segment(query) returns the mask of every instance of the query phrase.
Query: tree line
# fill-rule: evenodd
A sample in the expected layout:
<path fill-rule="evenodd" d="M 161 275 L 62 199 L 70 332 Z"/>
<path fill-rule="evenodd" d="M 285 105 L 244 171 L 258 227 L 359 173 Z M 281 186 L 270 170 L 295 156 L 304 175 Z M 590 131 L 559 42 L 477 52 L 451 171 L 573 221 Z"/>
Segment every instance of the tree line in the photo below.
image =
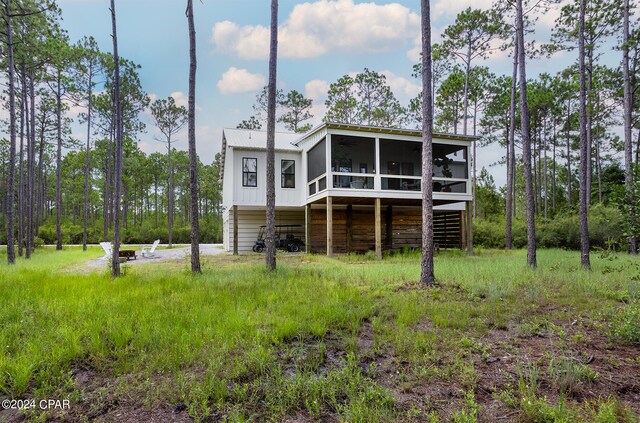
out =
<path fill-rule="evenodd" d="M 596 0 L 574 0 L 561 6 L 557 1 L 518 1 L 497 2 L 488 10 L 468 8 L 457 15 L 455 22 L 444 29 L 439 44 L 430 44 L 430 90 L 435 131 L 479 136 L 473 148 L 473 189 L 477 197 L 492 198 L 503 204 L 505 248 L 513 246 L 513 220 L 520 217 L 527 221 L 528 263 L 535 268 L 535 218 L 552 219 L 555 215 L 577 212 L 581 218 L 583 267 L 588 268 L 588 211 L 593 204 L 612 205 L 625 216 L 622 225 L 627 248 L 636 254 L 640 225 L 638 217 L 640 150 L 640 99 L 637 93 L 640 86 L 640 26 L 633 13 L 637 6 L 634 1 Z M 324 121 L 388 127 L 423 127 L 423 92 L 403 106 L 396 98 L 383 74 L 365 68 L 360 74 L 343 76 L 329 86 Z M 506 186 L 502 194 L 496 189 L 487 197 L 486 182 L 488 174 L 479 175 L 476 163 L 477 146 L 499 145 L 505 154 L 497 164 L 506 164 Z M 575 61 L 556 73 L 542 73 L 533 79 L 526 74 L 526 60 L 547 60 L 559 53 L 575 57 Z M 534 42 L 537 19 L 553 7 L 561 8 L 548 42 Z M 496 53 L 509 54 L 514 70 L 508 75 L 495 74 L 482 62 Z M 260 117 L 256 115 L 239 127 L 260 128 Z M 423 62 L 413 66 L 414 78 L 423 78 Z M 290 108 L 279 92 L 276 102 L 284 111 Z M 254 109 L 261 110 L 265 93 L 258 95 Z M 484 192 L 478 192 L 477 180 L 485 181 Z M 478 204 L 474 200 L 473 215 L 479 216 Z M 304 106 L 311 108 L 311 99 Z M 487 214 L 483 203 L 482 216 Z M 625 136 L 618 135 L 621 127 Z"/>
<path fill-rule="evenodd" d="M 638 128 L 640 27 L 632 15 L 636 7 L 635 2 L 607 0 L 574 0 L 562 5 L 549 42 L 537 44 L 534 40 L 537 19 L 559 3 L 555 1 L 516 1 L 498 2 L 489 10 L 468 9 L 460 13 L 453 24 L 444 30 L 441 44 L 433 46 L 433 91 L 435 95 L 436 129 L 448 132 L 479 135 L 481 145 L 497 144 L 506 150 L 502 162 L 507 165 L 506 186 L 502 193 L 497 192 L 491 178 L 484 168 L 479 178 L 474 161 L 473 174 L 475 195 L 474 215 L 478 214 L 477 204 L 481 201 L 484 214 L 499 211 L 491 201 L 504 204 L 505 248 L 513 246 L 513 218 L 521 216 L 525 217 L 529 266 L 536 267 L 536 219 L 547 219 L 576 212 L 579 216 L 581 260 L 583 268 L 590 268 L 588 212 L 593 205 L 612 205 L 611 216 L 624 215 L 621 223 L 628 251 L 637 254 L 637 240 L 640 230 L 637 217 L 640 150 L 640 130 L 634 143 L 631 132 Z M 561 52 L 575 58 L 575 62 L 554 74 L 542 73 L 535 78 L 529 78 L 526 71 L 527 60 L 548 58 Z M 511 75 L 496 75 L 479 62 L 498 50 L 508 52 L 514 62 Z M 623 139 L 617 134 L 620 127 L 624 130 Z M 476 185 L 479 179 L 483 185 L 480 190 Z M 420 73 L 420 65 L 414 71 Z"/>
<path fill-rule="evenodd" d="M 113 52 L 103 52 L 90 35 L 72 44 L 61 24 L 61 11 L 54 1 L 3 0 L 0 15 L 3 24 L 3 46 L 0 55 L 7 77 L 5 107 L 10 115 L 7 122 L 9 138 L 1 140 L 0 153 L 2 226 L 7 229 L 0 236 L 0 242 L 8 244 L 7 255 L 9 263 L 15 262 L 14 244 L 19 256 L 30 257 L 36 245 L 43 242 L 55 243 L 58 250 L 65 243 L 91 243 L 114 240 L 114 277 L 119 273 L 117 253 L 120 242 L 151 242 L 157 237 L 171 244 L 174 216 L 179 221 L 179 242 L 199 241 L 200 235 L 193 229 L 201 218 L 204 224 L 203 239 L 214 243 L 221 239 L 220 214 L 219 157 L 212 164 L 202 164 L 195 154 L 194 114 L 188 108 L 176 106 L 174 98 L 151 100 L 141 85 L 139 75 L 140 65 L 117 55 L 117 42 L 115 2 L 111 1 Z M 157 127 L 166 138 L 159 140 L 167 144 L 167 154 L 141 152 L 137 139 L 146 128 L 140 117 L 144 110 L 150 110 Z M 172 138 L 189 121 L 189 153 L 175 150 L 171 144 Z M 72 137 L 71 126 L 74 121 L 86 128 L 85 140 Z"/>
<path fill-rule="evenodd" d="M 344 75 L 328 86 L 325 121 L 388 127 L 424 127 L 424 107 L 431 109 L 434 130 L 479 136 L 482 147 L 493 143 L 503 148 L 507 185 L 499 197 L 504 203 L 505 247 L 511 249 L 513 218 L 526 218 L 530 266 L 535 266 L 535 220 L 574 210 L 581 216 L 582 238 L 588 240 L 588 210 L 594 203 L 613 204 L 625 215 L 623 224 L 630 251 L 637 252 L 638 220 L 638 163 L 640 159 L 640 130 L 633 141 L 639 114 L 638 86 L 640 26 L 634 17 L 635 1 L 575 0 L 563 5 L 548 43 L 534 42 L 537 19 L 559 2 L 515 0 L 497 3 L 488 10 L 467 8 L 443 31 L 441 43 L 424 46 L 422 61 L 413 67 L 413 75 L 424 84 L 425 66 L 429 65 L 428 91 L 424 91 L 404 105 L 398 101 L 383 74 L 366 68 L 356 75 Z M 5 107 L 14 118 L 8 125 L 11 140 L 1 140 L 3 222 L 7 239 L 15 233 L 19 254 L 29 255 L 41 227 L 55 220 L 56 244 L 62 247 L 64 223 L 83 223 L 82 242 L 108 238 L 116 216 L 122 217 L 125 237 L 136 240 L 135 228 L 167 226 L 167 242 L 173 242 L 174 217 L 179 227 L 194 222 L 193 215 L 216 216 L 204 232 L 207 240 L 219 238 L 220 190 L 216 174 L 220 163 L 189 165 L 189 182 L 186 177 L 186 156 L 171 146 L 188 118 L 188 109 L 176 105 L 172 97 L 151 103 L 138 78 L 139 66 L 123 57 L 114 61 L 113 53 L 101 52 L 90 36 L 72 45 L 60 24 L 60 11 L 53 1 L 44 2 L 3 0 L 2 16 L 5 23 L 3 61 L 9 81 Z M 259 129 L 272 118 L 293 132 L 309 131 L 313 102 L 295 89 L 287 93 L 267 86 L 257 95 L 253 114 L 237 127 Z M 167 147 L 167 154 L 144 154 L 137 146 L 137 137 L 145 128 L 139 113 L 149 109 Z M 526 61 L 562 53 L 577 59 L 565 69 L 531 78 L 526 73 Z M 510 75 L 497 75 L 481 63 L 497 51 L 507 52 L 514 64 Z M 70 129 L 72 117 L 87 126 L 86 140 L 73 140 Z M 117 139 L 121 127 L 123 182 L 116 185 Z M 190 209 L 192 171 L 212 176 L 197 178 L 198 199 Z M 479 196 L 476 146 L 472 151 L 474 192 Z M 116 188 L 122 188 L 122 210 L 117 214 L 117 202 Z M 116 124 L 115 99 L 120 98 L 120 124 Z M 115 96 L 115 68 L 119 68 L 119 96 Z M 583 265 L 588 268 L 588 245 L 583 244 Z M 474 215 L 481 216 L 484 210 L 474 201 Z M 271 50 L 276 58 L 277 32 Z M 69 114 L 80 107 L 83 111 L 76 116 Z M 611 62 L 612 55 L 620 58 L 619 63 Z M 131 172 L 148 167 L 149 172 Z"/>

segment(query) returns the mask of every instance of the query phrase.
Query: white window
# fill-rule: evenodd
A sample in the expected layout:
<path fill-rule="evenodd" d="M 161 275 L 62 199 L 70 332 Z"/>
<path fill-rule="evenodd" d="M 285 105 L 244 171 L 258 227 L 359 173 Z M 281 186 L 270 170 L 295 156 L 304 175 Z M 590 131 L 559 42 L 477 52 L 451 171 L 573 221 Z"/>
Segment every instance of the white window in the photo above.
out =
<path fill-rule="evenodd" d="M 295 160 L 281 160 L 281 188 L 295 188 Z"/>
<path fill-rule="evenodd" d="M 243 158 L 243 164 L 242 168 L 243 176 L 243 187 L 257 187 L 257 158 Z"/>

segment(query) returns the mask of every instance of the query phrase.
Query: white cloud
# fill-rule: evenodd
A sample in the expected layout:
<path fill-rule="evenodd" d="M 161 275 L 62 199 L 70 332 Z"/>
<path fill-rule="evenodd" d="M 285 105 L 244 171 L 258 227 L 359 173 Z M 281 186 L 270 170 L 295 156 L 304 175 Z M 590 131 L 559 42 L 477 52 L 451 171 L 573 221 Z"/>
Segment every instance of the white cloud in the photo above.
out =
<path fill-rule="evenodd" d="M 418 37 L 418 38 L 414 40 L 414 47 L 407 51 L 407 57 L 410 61 L 414 63 L 418 63 L 420 60 L 420 54 L 422 50 L 421 39 L 421 37 Z"/>
<path fill-rule="evenodd" d="M 552 5 L 549 10 L 544 13 L 539 15 L 539 23 L 543 26 L 549 28 L 554 28 L 556 24 L 556 20 L 560 15 L 562 7 L 566 2 L 561 2 L 560 4 Z"/>
<path fill-rule="evenodd" d="M 227 94 L 251 92 L 258 90 L 265 86 L 266 80 L 264 76 L 260 74 L 254 74 L 245 69 L 239 69 L 235 67 L 231 67 L 223 74 L 221 79 L 218 81 L 217 86 L 221 94 Z"/>
<path fill-rule="evenodd" d="M 87 111 L 87 107 L 83 105 L 77 104 L 74 102 L 66 98 L 65 97 L 62 101 L 68 108 L 67 114 L 71 115 L 75 120 L 77 118 L 79 114 L 88 112 Z"/>
<path fill-rule="evenodd" d="M 323 103 L 317 103 L 314 101 L 310 110 L 310 112 L 313 116 L 308 122 L 312 124 L 314 127 L 321 124 L 324 117 L 326 115 L 327 109 L 326 105 Z"/>
<path fill-rule="evenodd" d="M 269 32 L 268 28 L 261 26 L 247 26 L 241 27 L 234 23 L 229 21 L 223 21 L 215 24 L 212 30 L 212 42 L 216 45 L 219 50 L 232 52 L 243 59 L 264 58 L 268 57 L 268 52 Z"/>
<path fill-rule="evenodd" d="M 175 91 L 177 92 L 173 92 L 168 96 L 173 97 L 173 98 L 177 106 L 182 106 L 186 108 L 188 108 L 188 96 L 182 92 L 180 91 Z M 198 107 L 195 108 L 198 109 Z"/>
<path fill-rule="evenodd" d="M 409 100 L 417 96 L 421 92 L 422 88 L 421 84 L 403 77 L 399 76 L 388 70 L 380 71 L 381 74 L 385 76 L 388 84 L 398 100 L 403 104 L 408 104 Z"/>
<path fill-rule="evenodd" d="M 419 31 L 413 39 L 413 46 L 407 53 L 407 58 L 412 62 L 417 64 L 420 60 L 420 54 L 422 50 L 422 40 L 421 33 Z M 440 43 L 442 40 L 442 33 L 444 32 L 444 28 L 438 28 L 432 24 L 431 31 L 431 40 L 432 44 L 436 43 Z"/>
<path fill-rule="evenodd" d="M 310 80 L 305 85 L 305 97 L 312 99 L 316 103 L 324 103 L 327 97 L 327 95 L 330 85 L 327 81 L 321 80 Z"/>
<path fill-rule="evenodd" d="M 170 93 L 168 97 L 173 97 L 174 101 L 177 106 L 182 106 L 188 109 L 188 96 L 184 93 L 180 91 L 176 91 Z M 147 95 L 151 103 L 159 99 L 161 97 L 156 93 L 149 93 Z M 196 110 L 200 110 L 200 109 L 196 104 Z"/>
<path fill-rule="evenodd" d="M 397 75 L 389 70 L 383 70 L 378 73 L 384 75 L 388 84 L 399 101 L 404 104 L 419 94 L 421 90 L 421 86 L 419 82 Z M 326 109 L 324 103 L 327 98 L 327 94 L 331 84 L 325 80 L 309 80 L 305 85 L 305 96 L 313 100 L 313 109 L 312 113 L 317 116 L 320 114 L 324 116 Z M 350 72 L 349 75 L 354 78 L 358 72 Z"/>
<path fill-rule="evenodd" d="M 420 17 L 406 7 L 397 3 L 378 5 L 374 3 L 361 3 L 355 4 L 353 0 L 319 0 L 296 5 L 287 19 L 279 28 L 279 56 L 283 58 L 314 58 L 329 53 L 376 53 L 396 49 L 404 45 L 407 40 L 412 40 L 419 31 Z M 268 55 L 269 29 L 265 25 L 241 26 L 229 21 L 215 23 L 212 30 L 212 41 L 218 50 L 234 54 L 243 59 L 266 59 Z"/>
<path fill-rule="evenodd" d="M 432 24 L 431 39 L 432 43 L 442 43 L 444 32 L 449 25 L 454 23 L 457 14 L 468 7 L 484 9 L 489 9 L 491 3 L 483 0 L 476 1 L 464 0 L 454 3 L 446 2 L 442 0 L 437 0 L 435 6 L 431 9 L 437 11 L 437 17 L 445 16 L 440 22 L 443 25 L 439 27 Z M 540 36 L 545 37 L 550 29 L 555 25 L 555 21 L 560 13 L 561 5 L 557 5 L 542 14 L 536 11 L 538 18 L 536 29 L 540 29 L 536 36 Z M 500 62 L 508 59 L 510 53 L 510 49 L 504 50 L 500 49 L 506 40 L 495 39 L 490 42 L 490 50 L 487 58 L 496 62 Z M 421 43 L 422 41 L 419 33 L 413 40 L 413 47 L 407 51 L 406 57 L 413 63 L 418 63 L 420 59 L 420 55 L 422 48 Z M 511 18 L 507 17 L 505 19 L 509 20 Z"/>
<path fill-rule="evenodd" d="M 494 0 L 459 0 L 455 1 L 447 0 L 436 0 L 432 7 L 432 19 L 436 20 L 444 16 L 455 16 L 462 11 L 470 7 L 473 9 L 490 9 Z"/>

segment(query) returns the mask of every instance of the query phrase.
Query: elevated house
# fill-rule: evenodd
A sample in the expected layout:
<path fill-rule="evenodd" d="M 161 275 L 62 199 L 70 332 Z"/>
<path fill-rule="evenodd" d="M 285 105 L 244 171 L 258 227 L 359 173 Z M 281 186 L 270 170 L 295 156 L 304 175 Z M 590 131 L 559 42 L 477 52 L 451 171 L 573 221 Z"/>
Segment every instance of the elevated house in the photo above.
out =
<path fill-rule="evenodd" d="M 416 130 L 383 128 L 344 124 L 325 123 L 305 134 L 275 133 L 276 224 L 299 225 L 297 236 L 304 240 L 307 251 L 325 254 L 374 251 L 380 256 L 383 250 L 421 246 L 421 132 Z M 266 132 L 226 128 L 223 132 L 222 155 L 224 248 L 235 253 L 251 251 L 261 225 L 265 225 L 266 183 Z M 448 134 L 434 134 L 433 157 L 433 186 L 435 242 L 441 247 L 465 248 L 470 241 L 468 220 L 472 193 L 469 153 L 474 137 Z"/>

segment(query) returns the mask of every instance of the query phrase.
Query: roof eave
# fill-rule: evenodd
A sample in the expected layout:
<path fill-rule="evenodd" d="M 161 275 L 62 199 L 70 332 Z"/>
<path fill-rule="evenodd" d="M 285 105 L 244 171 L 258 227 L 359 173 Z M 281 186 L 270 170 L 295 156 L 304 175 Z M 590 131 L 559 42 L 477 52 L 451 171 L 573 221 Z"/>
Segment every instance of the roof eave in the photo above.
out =
<path fill-rule="evenodd" d="M 381 133 L 397 135 L 420 137 L 422 136 L 422 131 L 417 129 L 412 129 L 390 128 L 351 124 L 331 122 L 324 122 L 303 135 L 300 139 L 296 140 L 292 144 L 297 146 L 305 139 L 311 136 L 322 129 L 334 129 L 351 130 L 364 132 Z M 462 141 L 475 142 L 481 138 L 477 136 L 443 133 L 433 132 L 433 138 Z"/>

